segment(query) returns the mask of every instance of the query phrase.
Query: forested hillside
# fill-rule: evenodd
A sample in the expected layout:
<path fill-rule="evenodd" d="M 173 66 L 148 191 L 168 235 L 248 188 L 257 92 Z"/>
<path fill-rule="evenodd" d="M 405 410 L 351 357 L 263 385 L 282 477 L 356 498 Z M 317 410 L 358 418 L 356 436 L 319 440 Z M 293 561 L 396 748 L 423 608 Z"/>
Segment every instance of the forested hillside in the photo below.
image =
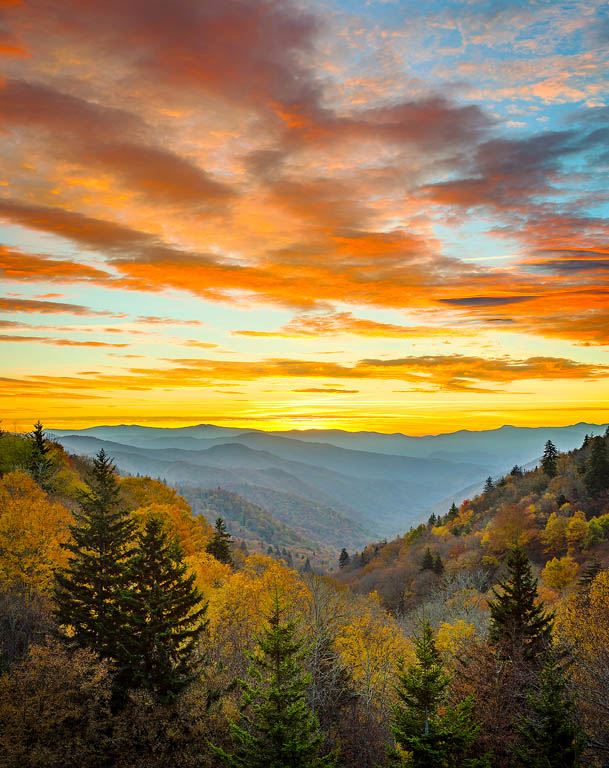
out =
<path fill-rule="evenodd" d="M 119 477 L 103 449 L 92 459 L 69 455 L 38 426 L 30 436 L 3 434 L 0 440 L 0 764 L 13 768 L 132 766 L 137 768 L 288 765 L 293 766 L 489 768 L 607 766 L 609 678 L 609 474 L 606 437 L 591 438 L 581 449 L 562 455 L 548 442 L 541 468 L 527 473 L 517 467 L 478 497 L 392 541 L 372 544 L 357 552 L 343 551 L 337 571 L 321 576 L 279 557 L 248 553 L 214 517 L 221 512 L 244 531 L 266 532 L 265 510 L 225 490 L 200 492 L 193 502 L 208 514 L 193 515 L 190 503 L 173 489 L 150 477 Z M 295 547 L 307 547 L 299 532 L 287 527 L 283 534 Z"/>

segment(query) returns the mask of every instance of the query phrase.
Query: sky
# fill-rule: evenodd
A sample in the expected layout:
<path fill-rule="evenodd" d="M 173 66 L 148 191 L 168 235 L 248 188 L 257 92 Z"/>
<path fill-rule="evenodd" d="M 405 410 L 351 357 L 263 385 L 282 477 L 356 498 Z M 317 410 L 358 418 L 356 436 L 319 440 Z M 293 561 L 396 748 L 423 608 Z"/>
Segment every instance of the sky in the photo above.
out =
<path fill-rule="evenodd" d="M 266 429 L 330 428 L 427 434 L 466 429 L 606 422 L 609 418 L 609 13 L 605 1 L 410 0 L 0 0 L 0 414 L 4 429 L 28 429 L 38 417 L 49 426 L 71 428 L 124 422 L 176 427 L 198 422 Z"/>

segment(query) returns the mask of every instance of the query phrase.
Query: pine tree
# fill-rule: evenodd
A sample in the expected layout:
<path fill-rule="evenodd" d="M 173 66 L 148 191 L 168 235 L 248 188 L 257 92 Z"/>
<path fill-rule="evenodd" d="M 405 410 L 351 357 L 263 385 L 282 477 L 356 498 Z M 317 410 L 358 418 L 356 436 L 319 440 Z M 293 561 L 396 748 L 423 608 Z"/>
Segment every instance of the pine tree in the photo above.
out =
<path fill-rule="evenodd" d="M 118 650 L 118 678 L 121 689 L 140 688 L 150 690 L 163 704 L 172 701 L 196 676 L 202 664 L 202 658 L 197 649 L 202 634 L 207 624 L 205 617 L 207 606 L 195 584 L 195 574 L 188 575 L 182 553 L 176 541 L 169 537 L 161 519 L 152 517 L 145 521 L 144 529 L 137 536 L 137 549 L 131 561 L 129 571 L 130 585 L 125 593 L 125 603 L 128 619 Z"/>
<path fill-rule="evenodd" d="M 232 556 L 231 549 L 232 537 L 228 532 L 223 519 L 219 516 L 215 522 L 215 530 L 214 535 L 206 547 L 206 551 L 219 561 L 226 564 L 232 564 Z"/>
<path fill-rule="evenodd" d="M 422 559 L 420 569 L 421 571 L 428 570 L 433 570 L 434 564 L 434 558 L 429 547 L 427 547 Z"/>
<path fill-rule="evenodd" d="M 303 567 L 302 569 L 302 573 L 305 574 L 309 574 L 313 573 L 313 569 L 312 568 L 309 557 L 307 557 Z"/>
<path fill-rule="evenodd" d="M 442 575 L 445 569 L 443 562 L 439 553 L 436 553 L 433 560 L 433 564 L 432 568 L 433 572 L 437 575 Z"/>
<path fill-rule="evenodd" d="M 514 466 L 510 472 L 510 475 L 514 477 L 522 477 L 524 473 L 523 472 L 523 468 L 518 465 L 514 465 Z"/>
<path fill-rule="evenodd" d="M 493 588 L 495 600 L 489 603 L 491 622 L 489 635 L 490 641 L 508 653 L 516 647 L 520 647 L 528 658 L 537 658 L 543 655 L 549 644 L 554 614 L 544 612 L 542 605 L 536 604 L 537 596 L 537 581 L 532 572 L 530 562 L 522 549 L 518 546 L 511 549 L 507 558 L 508 577 L 499 584 L 500 592 Z"/>
<path fill-rule="evenodd" d="M 537 690 L 527 696 L 529 711 L 515 727 L 519 737 L 519 745 L 514 749 L 515 765 L 524 768 L 578 768 L 585 744 L 585 740 L 576 720 L 576 709 L 574 701 L 568 690 L 566 677 L 560 663 L 553 654 L 549 654 L 539 677 Z"/>
<path fill-rule="evenodd" d="M 435 514 L 436 513 L 432 513 L 428 520 L 428 527 L 434 527 L 437 523 L 437 518 Z"/>
<path fill-rule="evenodd" d="M 488 476 L 485 482 L 485 483 L 483 491 L 485 493 L 491 492 L 490 491 L 494 490 L 495 487 L 491 476 Z"/>
<path fill-rule="evenodd" d="M 339 558 L 339 567 L 342 568 L 346 567 L 350 562 L 350 558 L 348 553 L 346 549 L 342 548 Z"/>
<path fill-rule="evenodd" d="M 48 442 L 44 433 L 42 424 L 39 420 L 34 426 L 34 430 L 31 435 L 30 439 L 31 451 L 28 466 L 31 475 L 36 482 L 44 488 L 47 489 L 49 485 L 50 475 L 52 471 L 52 462 L 48 455 Z"/>
<path fill-rule="evenodd" d="M 455 503 L 453 502 L 447 514 L 447 520 L 450 520 L 449 521 L 453 519 L 458 515 L 459 511 Z"/>
<path fill-rule="evenodd" d="M 593 440 L 590 456 L 586 467 L 585 482 L 588 492 L 594 497 L 598 495 L 609 488 L 609 462 L 604 438 L 600 437 Z"/>
<path fill-rule="evenodd" d="M 543 471 L 548 477 L 552 478 L 557 475 L 557 463 L 558 451 L 550 439 L 546 443 L 543 456 L 541 463 Z"/>
<path fill-rule="evenodd" d="M 65 546 L 72 554 L 67 567 L 57 573 L 54 595 L 56 607 L 55 614 L 59 625 L 71 630 L 63 636 L 78 646 L 91 648 L 103 657 L 116 659 L 117 645 L 126 620 L 122 592 L 128 584 L 127 567 L 133 552 L 130 542 L 134 529 L 134 524 L 120 502 L 118 485 L 113 464 L 102 448 L 94 460 L 89 490 L 83 494 L 80 502 L 81 510 L 75 513 L 76 523 L 70 526 L 71 540 Z"/>
<path fill-rule="evenodd" d="M 397 766 L 405 766 L 404 753 L 410 755 L 408 765 L 414 768 L 489 768 L 489 755 L 477 755 L 475 745 L 480 728 L 473 718 L 473 699 L 469 696 L 454 707 L 444 707 L 450 676 L 443 669 L 440 655 L 436 648 L 430 623 L 423 619 L 420 634 L 414 638 L 416 663 L 407 668 L 402 664 L 399 673 L 399 682 L 396 690 L 399 700 L 392 710 L 391 729 L 396 745 L 388 753 L 390 764 Z"/>
<path fill-rule="evenodd" d="M 307 706 L 306 693 L 311 677 L 303 671 L 306 652 L 297 635 L 297 624 L 293 621 L 285 619 L 286 607 L 276 589 L 267 622 L 257 640 L 257 649 L 251 656 L 250 676 L 255 680 L 253 685 L 240 680 L 243 692 L 241 723 L 230 723 L 233 752 L 229 753 L 220 748 L 210 745 L 223 764 L 231 768 L 332 768 L 336 762 L 336 755 L 332 753 L 323 757 L 319 756 L 323 740 L 317 721 Z"/>
<path fill-rule="evenodd" d="M 582 594 L 587 595 L 590 589 L 591 584 L 602 569 L 602 564 L 597 555 L 593 555 L 590 563 L 583 569 L 581 577 L 579 579 L 578 584 L 579 590 Z"/>

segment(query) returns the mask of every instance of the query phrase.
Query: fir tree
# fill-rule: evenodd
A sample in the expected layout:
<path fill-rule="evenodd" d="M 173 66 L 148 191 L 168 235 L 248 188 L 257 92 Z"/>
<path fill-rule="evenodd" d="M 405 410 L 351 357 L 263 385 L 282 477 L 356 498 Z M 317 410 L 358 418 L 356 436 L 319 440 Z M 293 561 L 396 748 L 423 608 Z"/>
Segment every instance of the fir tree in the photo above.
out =
<path fill-rule="evenodd" d="M 553 654 L 549 654 L 539 677 L 537 690 L 527 696 L 529 711 L 515 727 L 520 740 L 514 751 L 515 765 L 524 768 L 578 768 L 585 743 L 584 736 L 576 721 L 576 709 L 574 701 L 568 690 L 566 677 L 560 663 Z"/>
<path fill-rule="evenodd" d="M 436 575 L 442 575 L 445 569 L 443 562 L 439 553 L 437 553 L 434 557 L 432 569 Z"/>
<path fill-rule="evenodd" d="M 206 547 L 206 551 L 219 561 L 226 564 L 232 564 L 232 556 L 231 549 L 232 537 L 228 532 L 223 519 L 219 516 L 215 522 L 215 530 L 214 535 Z"/>
<path fill-rule="evenodd" d="M 342 548 L 339 558 L 339 567 L 342 568 L 346 567 L 350 562 L 350 558 L 348 553 L 346 549 Z"/>
<path fill-rule="evenodd" d="M 511 549 L 507 558 L 508 577 L 499 584 L 500 592 L 493 588 L 495 600 L 489 603 L 491 618 L 489 637 L 491 642 L 508 652 L 516 646 L 520 646 L 528 658 L 538 658 L 544 653 L 549 644 L 554 614 L 544 612 L 542 605 L 536 604 L 537 596 L 537 581 L 532 572 L 530 562 L 522 549 L 518 546 Z"/>
<path fill-rule="evenodd" d="M 557 475 L 557 463 L 558 451 L 550 439 L 546 443 L 542 460 L 541 465 L 544 472 L 550 479 Z"/>
<path fill-rule="evenodd" d="M 599 437 L 593 440 L 590 456 L 586 466 L 585 483 L 587 489 L 591 496 L 595 497 L 609 488 L 609 462 L 604 438 Z"/>
<path fill-rule="evenodd" d="M 587 595 L 590 589 L 591 584 L 602 569 L 602 564 L 597 555 L 593 555 L 590 563 L 583 569 L 581 577 L 579 578 L 578 585 L 581 594 Z"/>
<path fill-rule="evenodd" d="M 429 547 L 427 547 L 422 559 L 420 569 L 421 571 L 428 570 L 433 570 L 434 562 L 434 558 L 432 553 Z"/>
<path fill-rule="evenodd" d="M 590 436 L 587 434 L 585 434 L 582 445 L 581 447 L 584 448 L 589 444 L 590 440 Z"/>
<path fill-rule="evenodd" d="M 118 678 L 121 689 L 140 688 L 149 690 L 163 703 L 172 701 L 196 676 L 203 660 L 197 650 L 201 635 L 207 624 L 205 617 L 207 606 L 196 586 L 194 574 L 187 575 L 182 553 L 177 543 L 168 536 L 163 523 L 159 518 L 152 517 L 145 521 L 144 530 L 137 535 L 138 545 L 129 567 L 130 585 L 125 594 L 125 603 L 128 619 L 118 650 Z"/>
<path fill-rule="evenodd" d="M 210 744 L 213 751 L 228 768 L 330 768 L 335 765 L 336 755 L 332 753 L 323 757 L 319 756 L 323 740 L 317 720 L 306 704 L 306 693 L 311 677 L 303 671 L 306 653 L 297 635 L 296 622 L 285 619 L 286 608 L 276 590 L 267 622 L 257 640 L 257 649 L 251 656 L 250 676 L 254 679 L 254 685 L 239 680 L 243 691 L 241 724 L 231 722 L 232 754 Z"/>
<path fill-rule="evenodd" d="M 436 516 L 435 513 L 432 513 L 428 520 L 428 527 L 433 527 L 436 525 L 438 521 Z"/>
<path fill-rule="evenodd" d="M 399 681 L 396 691 L 399 699 L 392 711 L 391 728 L 395 743 L 388 755 L 391 765 L 404 766 L 404 753 L 410 755 L 408 765 L 414 768 L 486 768 L 490 767 L 489 756 L 476 754 L 475 744 L 480 728 L 473 718 L 473 699 L 469 696 L 453 708 L 444 706 L 450 677 L 443 669 L 440 655 L 435 645 L 431 626 L 428 621 L 422 620 L 420 635 L 414 638 L 416 663 L 407 668 L 402 664 L 399 673 Z"/>
<path fill-rule="evenodd" d="M 313 573 L 313 570 L 310 561 L 309 557 L 307 557 L 303 566 L 302 571 L 303 574 L 309 574 Z"/>
<path fill-rule="evenodd" d="M 453 519 L 458 515 L 459 511 L 455 503 L 453 502 L 447 514 L 447 520 L 450 520 L 449 521 Z"/>
<path fill-rule="evenodd" d="M 488 476 L 485 482 L 484 488 L 483 491 L 484 493 L 488 493 L 493 490 L 494 490 L 495 487 L 491 476 Z"/>
<path fill-rule="evenodd" d="M 59 625 L 70 629 L 69 639 L 78 646 L 91 648 L 103 657 L 116 658 L 117 645 L 126 620 L 122 591 L 127 585 L 127 566 L 133 551 L 129 543 L 134 530 L 134 524 L 120 502 L 114 464 L 102 448 L 93 461 L 93 469 L 89 490 L 82 495 L 79 512 L 75 512 L 76 523 L 70 526 L 71 540 L 65 546 L 72 554 L 67 567 L 57 573 L 54 595 L 56 607 L 55 614 Z"/>
<path fill-rule="evenodd" d="M 516 477 L 522 477 L 524 473 L 523 472 L 523 468 L 518 465 L 514 465 L 510 473 L 511 476 Z"/>
<path fill-rule="evenodd" d="M 30 436 L 31 451 L 28 466 L 31 475 L 36 482 L 44 488 L 48 488 L 52 466 L 52 462 L 48 455 L 48 442 L 44 433 L 42 424 L 39 420 L 34 426 L 34 430 Z"/>

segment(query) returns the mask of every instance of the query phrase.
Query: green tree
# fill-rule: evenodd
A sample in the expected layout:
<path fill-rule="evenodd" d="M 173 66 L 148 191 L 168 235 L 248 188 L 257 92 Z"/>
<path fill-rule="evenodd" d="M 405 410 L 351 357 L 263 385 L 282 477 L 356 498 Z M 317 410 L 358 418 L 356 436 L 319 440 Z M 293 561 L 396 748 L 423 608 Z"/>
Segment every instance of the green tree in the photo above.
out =
<path fill-rule="evenodd" d="M 346 567 L 350 562 L 350 558 L 348 553 L 346 549 L 342 548 L 339 558 L 339 567 L 342 568 Z"/>
<path fill-rule="evenodd" d="M 607 455 L 606 444 L 604 438 L 600 437 L 593 440 L 590 456 L 586 467 L 585 482 L 588 492 L 593 496 L 597 496 L 601 493 L 609 488 L 609 460 Z"/>
<path fill-rule="evenodd" d="M 442 559 L 439 553 L 435 553 L 437 554 L 434 556 L 432 569 L 436 575 L 442 575 L 445 569 Z"/>
<path fill-rule="evenodd" d="M 520 739 L 514 750 L 515 765 L 524 768 L 578 768 L 585 743 L 584 736 L 576 721 L 576 705 L 568 690 L 566 677 L 560 661 L 552 654 L 549 653 L 538 681 L 537 689 L 527 695 L 528 712 L 515 727 Z"/>
<path fill-rule="evenodd" d="M 434 558 L 432 553 L 429 547 L 427 547 L 421 561 L 420 571 L 429 570 L 433 570 L 434 562 Z"/>
<path fill-rule="evenodd" d="M 226 564 L 232 564 L 232 556 L 231 549 L 232 537 L 228 532 L 223 519 L 219 516 L 215 522 L 215 529 L 214 536 L 207 545 L 206 551 L 213 556 L 219 561 Z"/>
<path fill-rule="evenodd" d="M 205 616 L 208 604 L 202 602 L 203 597 L 195 585 L 195 574 L 188 575 L 182 552 L 175 540 L 170 538 L 161 519 L 152 517 L 145 521 L 144 529 L 137 535 L 138 545 L 129 567 L 130 585 L 124 595 L 128 623 L 118 649 L 118 677 L 121 688 L 143 688 L 150 691 L 163 703 L 170 703 L 195 678 L 204 660 L 198 650 L 199 641 L 207 623 Z"/>
<path fill-rule="evenodd" d="M 31 451 L 28 466 L 29 471 L 34 480 L 46 490 L 49 486 L 50 477 L 52 470 L 52 462 L 48 455 L 49 450 L 48 443 L 44 432 L 42 423 L 39 420 L 34 426 L 34 430 L 31 434 L 30 439 L 30 443 Z"/>
<path fill-rule="evenodd" d="M 285 619 L 286 608 L 276 590 L 266 623 L 257 639 L 257 648 L 251 655 L 252 665 L 249 672 L 255 684 L 239 681 L 243 691 L 241 724 L 231 723 L 230 728 L 234 752 L 230 753 L 210 744 L 213 751 L 225 765 L 234 768 L 330 768 L 336 764 L 335 753 L 319 757 L 323 739 L 316 719 L 307 706 L 306 693 L 311 677 L 302 671 L 306 653 L 297 635 L 297 624 L 293 621 Z"/>
<path fill-rule="evenodd" d="M 494 490 L 495 487 L 491 476 L 488 476 L 485 482 L 485 483 L 483 491 L 485 493 L 491 492 L 490 491 Z"/>
<path fill-rule="evenodd" d="M 555 477 L 557 473 L 557 462 L 558 452 L 551 440 L 548 440 L 545 446 L 541 464 L 543 470 L 546 475 L 551 478 Z"/>
<path fill-rule="evenodd" d="M 489 603 L 491 622 L 489 635 L 490 641 L 508 654 L 517 647 L 522 649 L 527 658 L 539 658 L 545 651 L 549 645 L 554 614 L 545 612 L 542 605 L 537 604 L 537 580 L 533 575 L 530 563 L 525 553 L 519 546 L 515 546 L 509 552 L 506 563 L 508 571 L 507 578 L 499 583 L 500 592 L 493 588 L 494 600 Z"/>
<path fill-rule="evenodd" d="M 63 635 L 78 647 L 89 647 L 104 658 L 116 658 L 117 646 L 126 620 L 122 593 L 128 582 L 127 567 L 134 550 L 130 544 L 135 525 L 121 503 L 114 465 L 102 448 L 94 460 L 89 490 L 81 496 L 80 511 L 74 512 L 76 523 L 70 526 L 71 540 L 64 546 L 72 553 L 67 568 L 57 572 L 54 594 L 56 619 L 61 627 L 71 630 Z"/>
<path fill-rule="evenodd" d="M 459 511 L 459 510 L 455 503 L 453 502 L 447 514 L 447 520 L 449 521 L 453 519 L 458 515 Z"/>
<path fill-rule="evenodd" d="M 401 664 L 399 672 L 399 681 L 396 691 L 399 699 L 392 709 L 391 728 L 396 745 L 387 753 L 391 765 L 417 768 L 486 768 L 490 766 L 489 755 L 476 754 L 476 741 L 480 728 L 473 718 L 473 697 L 467 697 L 454 707 L 444 707 L 451 676 L 444 671 L 439 653 L 436 647 L 430 622 L 422 620 L 420 634 L 414 638 L 416 662 L 408 668 Z"/>

